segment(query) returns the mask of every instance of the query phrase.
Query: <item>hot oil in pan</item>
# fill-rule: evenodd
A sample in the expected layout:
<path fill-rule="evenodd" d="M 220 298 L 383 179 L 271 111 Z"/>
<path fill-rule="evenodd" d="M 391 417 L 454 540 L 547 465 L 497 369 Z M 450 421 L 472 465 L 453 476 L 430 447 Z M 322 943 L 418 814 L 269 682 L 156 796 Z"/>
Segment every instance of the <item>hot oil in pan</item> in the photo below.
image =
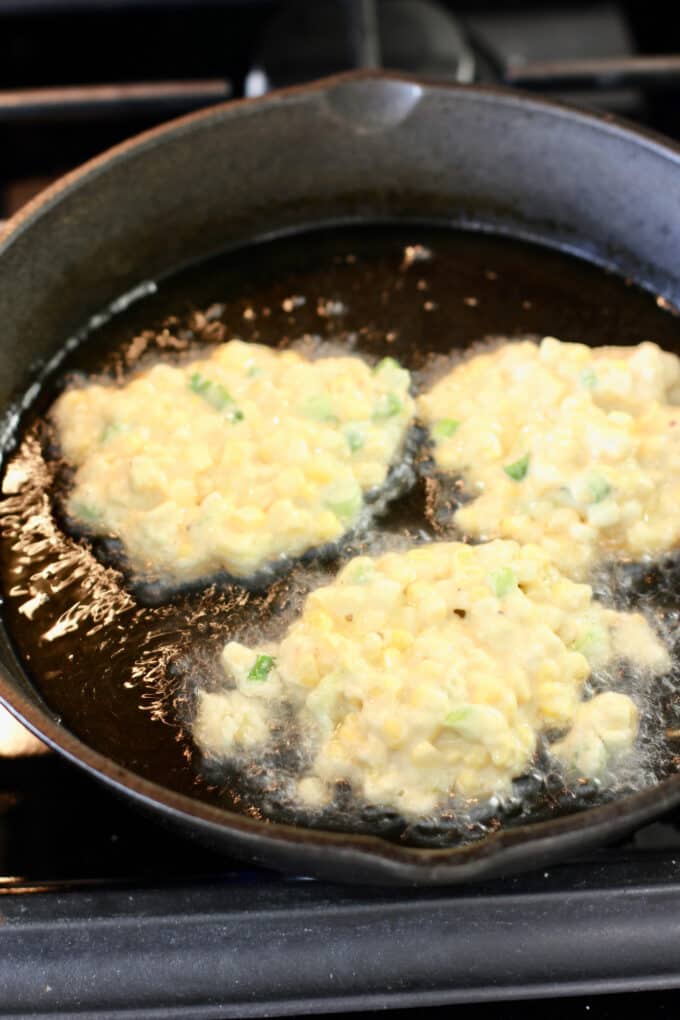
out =
<path fill-rule="evenodd" d="M 281 633 L 298 612 L 305 593 L 334 575 L 346 557 L 385 546 L 450 536 L 435 482 L 424 469 L 412 489 L 392 504 L 377 533 L 350 540 L 325 562 L 299 563 L 264 591 L 253 593 L 242 586 L 213 584 L 203 591 L 177 593 L 160 605 L 144 605 L 124 584 L 120 572 L 99 562 L 86 541 L 66 536 L 55 519 L 53 505 L 55 466 L 43 457 L 44 415 L 72 371 L 111 374 L 120 380 L 138 364 L 158 356 L 183 357 L 194 349 L 236 337 L 280 346 L 328 339 L 359 355 L 396 357 L 418 376 L 436 357 L 494 336 L 555 335 L 564 340 L 628 345 L 649 339 L 680 353 L 680 320 L 658 307 L 653 297 L 615 277 L 571 257 L 515 241 L 432 228 L 362 227 L 311 233 L 235 251 L 164 281 L 153 296 L 143 299 L 92 333 L 44 386 L 22 425 L 24 438 L 6 469 L 0 550 L 6 622 L 19 653 L 45 701 L 72 731 L 100 752 L 161 785 L 260 817 L 265 803 L 274 817 L 295 818 L 257 767 L 211 781 L 199 773 L 200 761 L 182 725 L 192 712 L 192 677 L 208 684 L 220 675 L 216 655 L 229 637 Z M 455 817 L 408 828 L 395 814 L 358 809 L 340 792 L 335 812 L 315 820 L 318 825 L 382 832 L 386 837 L 433 845 L 480 836 L 501 822 L 483 804 L 459 825 Z M 604 796 L 592 787 L 566 792 L 558 776 L 546 781 L 522 780 L 515 810 L 503 818 L 504 825 L 567 811 Z M 648 573 L 631 581 L 635 594 L 665 613 L 664 629 L 675 627 L 674 578 Z M 659 708 L 664 727 L 680 729 L 673 715 L 675 689 L 659 690 Z M 658 776 L 675 769 L 672 743 L 656 756 Z M 285 770 L 296 753 L 282 741 L 279 763 Z M 643 742 L 659 744 L 650 724 L 642 736 Z"/>

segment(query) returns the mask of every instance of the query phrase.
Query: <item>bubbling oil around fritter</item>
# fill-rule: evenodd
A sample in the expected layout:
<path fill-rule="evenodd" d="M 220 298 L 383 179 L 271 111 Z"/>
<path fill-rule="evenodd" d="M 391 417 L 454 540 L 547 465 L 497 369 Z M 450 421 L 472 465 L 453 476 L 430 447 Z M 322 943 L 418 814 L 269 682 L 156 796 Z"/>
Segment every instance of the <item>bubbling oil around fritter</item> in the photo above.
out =
<path fill-rule="evenodd" d="M 438 476 L 422 445 L 415 484 L 387 506 L 376 527 L 349 538 L 324 556 L 301 562 L 257 591 L 221 577 L 202 591 L 146 592 L 143 605 L 116 557 L 100 562 L 86 538 L 65 533 L 55 512 L 53 463 L 42 477 L 43 414 L 66 379 L 51 375 L 22 423 L 17 461 L 27 454 L 38 485 L 8 496 L 0 547 L 7 623 L 19 653 L 43 697 L 69 728 L 99 751 L 155 782 L 237 811 L 330 828 L 376 833 L 410 844 L 436 846 L 477 839 L 496 828 L 554 816 L 613 796 L 590 783 L 568 788 L 539 752 L 528 774 L 516 783 L 506 803 L 482 802 L 410 823 L 394 812 L 366 804 L 342 783 L 326 809 L 310 813 L 284 796 L 285 777 L 300 767 L 282 739 L 280 782 L 271 787 L 261 766 L 204 773 L 187 733 L 197 688 L 219 680 L 219 651 L 226 640 L 278 639 L 296 616 L 309 589 L 330 581 L 349 558 L 403 548 L 425 541 L 459 538 L 449 513 L 462 493 L 458 482 Z M 436 370 L 436 360 L 488 337 L 556 334 L 564 339 L 626 344 L 651 335 L 669 349 L 680 346 L 678 323 L 657 309 L 653 299 L 588 266 L 558 254 L 499 239 L 404 227 L 332 231 L 240 251 L 159 285 L 156 293 L 97 327 L 83 344 L 71 346 L 58 372 L 103 374 L 119 382 L 160 356 L 188 360 L 206 347 L 235 335 L 283 348 L 300 343 L 303 352 L 324 341 L 375 361 L 391 355 L 414 373 Z M 663 736 L 671 724 L 676 677 L 664 678 L 658 711 L 649 705 L 642 720 L 641 749 L 649 766 L 643 786 L 674 770 L 674 745 Z M 28 522 L 46 511 L 55 524 L 51 532 L 20 537 Z M 651 620 L 663 613 L 671 630 L 673 607 L 658 604 L 651 593 L 644 604 Z M 95 622 L 88 607 L 101 584 L 103 615 Z M 428 260 L 409 259 L 404 252 L 421 244 L 432 253 Z M 627 691 L 625 671 L 617 670 L 605 683 Z M 632 788 L 622 776 L 616 795 Z"/>

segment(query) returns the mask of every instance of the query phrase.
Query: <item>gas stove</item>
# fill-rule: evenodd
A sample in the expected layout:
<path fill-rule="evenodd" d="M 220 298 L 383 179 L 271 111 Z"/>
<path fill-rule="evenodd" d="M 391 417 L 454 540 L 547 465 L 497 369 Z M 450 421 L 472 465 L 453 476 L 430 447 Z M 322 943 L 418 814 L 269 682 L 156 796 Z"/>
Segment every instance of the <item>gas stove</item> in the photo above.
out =
<path fill-rule="evenodd" d="M 433 1016 L 454 1002 L 462 1015 L 477 1016 L 487 1002 L 499 1003 L 508 1017 L 543 1015 L 548 997 L 553 1015 L 606 1017 L 620 1011 L 623 994 L 643 990 L 645 1008 L 670 1009 L 670 990 L 680 985 L 676 916 L 680 916 L 680 811 L 638 830 L 624 842 L 550 869 L 454 890 L 352 888 L 271 872 L 218 856 L 166 830 L 0 719 L 0 873 L 0 1016 L 213 1017 L 392 1011 L 419 1006 Z M 227 98 L 248 96 L 355 67 L 387 67 L 442 80 L 496 82 L 615 112 L 680 139 L 680 27 L 664 22 L 661 4 L 436 3 L 425 0 L 330 0 L 281 3 L 82 0 L 0 0 L 0 218 L 9 215 L 49 181 L 113 143 L 175 115 Z"/>
<path fill-rule="evenodd" d="M 548 997 L 557 1018 L 588 1014 L 602 1020 L 620 1011 L 619 992 L 645 991 L 645 1004 L 668 1005 L 668 990 L 680 984 L 677 950 L 677 918 L 680 914 L 680 812 L 641 829 L 627 841 L 553 868 L 453 890 L 349 887 L 266 871 L 215 855 L 161 828 L 63 761 L 46 755 L 3 761 L 0 770 L 0 1016 L 177 1017 L 244 1017 L 385 1011 L 396 1017 L 402 1008 L 419 1006 L 435 1016 L 440 1005 L 456 1003 L 458 1016 L 477 1018 L 484 1002 L 500 1004 L 510 1019 L 538 1016 Z"/>

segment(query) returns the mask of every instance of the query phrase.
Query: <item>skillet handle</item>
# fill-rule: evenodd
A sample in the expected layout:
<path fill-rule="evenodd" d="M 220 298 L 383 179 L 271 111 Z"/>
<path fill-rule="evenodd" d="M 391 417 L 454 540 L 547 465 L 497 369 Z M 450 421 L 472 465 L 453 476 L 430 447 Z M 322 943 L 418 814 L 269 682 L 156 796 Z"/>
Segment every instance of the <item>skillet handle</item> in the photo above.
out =
<path fill-rule="evenodd" d="M 388 130 L 403 122 L 414 113 L 423 97 L 424 91 L 421 85 L 413 81 L 394 79 L 382 79 L 380 89 L 376 88 L 372 75 L 364 72 L 361 77 L 345 78 L 323 92 L 322 97 L 328 111 L 334 120 L 341 122 L 357 134 L 375 133 Z"/>

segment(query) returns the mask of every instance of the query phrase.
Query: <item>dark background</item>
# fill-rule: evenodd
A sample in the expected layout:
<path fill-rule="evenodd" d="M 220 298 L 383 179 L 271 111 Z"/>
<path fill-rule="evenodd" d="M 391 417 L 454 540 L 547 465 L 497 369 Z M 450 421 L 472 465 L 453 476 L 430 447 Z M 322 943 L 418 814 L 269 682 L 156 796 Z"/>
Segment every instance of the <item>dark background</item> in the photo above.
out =
<path fill-rule="evenodd" d="M 272 85 L 313 78 L 358 66 L 363 60 L 355 39 L 361 0 L 290 0 L 276 3 L 271 0 L 69 0 L 0 0 L 0 90 L 25 88 L 198 79 L 227 79 L 233 96 L 242 96 L 248 71 L 263 61 L 273 71 Z M 680 17 L 667 13 L 678 5 L 634 0 L 619 3 L 539 2 L 459 2 L 444 0 L 438 6 L 453 15 L 460 30 L 473 32 L 490 17 L 526 22 L 533 15 L 541 20 L 528 45 L 531 56 L 552 56 L 680 53 Z M 192 104 L 166 103 L 140 112 L 111 108 L 93 117 L 84 112 L 19 118 L 0 104 L 0 217 L 8 215 L 29 196 L 54 177 L 122 139 L 190 108 Z M 632 97 L 610 96 L 610 106 L 670 134 L 680 133 L 678 81 L 670 91 L 650 90 Z M 382 34 L 387 37 L 400 20 L 397 8 L 404 0 L 380 0 Z M 411 68 L 441 75 L 442 68 L 421 53 L 410 61 Z M 476 78 L 499 80 L 499 72 L 482 57 L 478 63 Z M 413 50 L 446 45 L 444 41 L 418 39 L 419 32 L 407 32 Z M 571 18 L 571 30 L 550 23 L 552 15 Z M 402 32 L 384 51 L 403 51 L 405 43 Z M 389 67 L 409 65 L 407 60 L 385 59 Z M 420 0 L 405 0 L 414 10 Z M 285 30 L 278 30 L 281 17 L 287 22 Z"/>

